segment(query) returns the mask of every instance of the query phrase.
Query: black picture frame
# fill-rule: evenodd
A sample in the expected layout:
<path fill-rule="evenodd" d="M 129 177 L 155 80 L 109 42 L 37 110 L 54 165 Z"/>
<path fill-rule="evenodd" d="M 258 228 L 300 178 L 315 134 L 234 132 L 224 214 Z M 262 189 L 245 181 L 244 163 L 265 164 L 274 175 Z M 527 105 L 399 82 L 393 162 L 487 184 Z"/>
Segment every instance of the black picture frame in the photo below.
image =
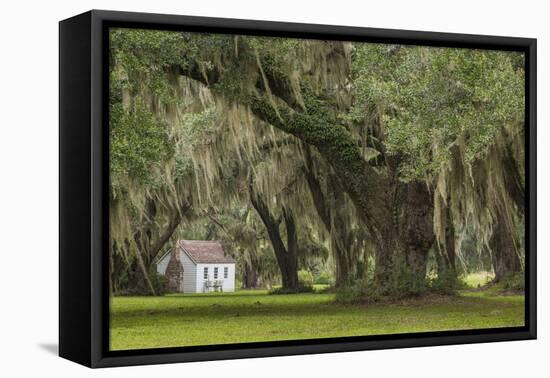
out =
<path fill-rule="evenodd" d="M 101 367 L 289 355 L 486 342 L 536 339 L 536 56 L 536 39 L 335 26 L 214 18 L 92 10 L 59 23 L 59 186 L 60 221 L 59 229 L 59 356 L 90 367 Z M 107 112 L 108 90 L 108 28 L 113 26 L 159 29 L 342 40 L 522 51 L 526 54 L 526 131 L 526 261 L 525 326 L 521 327 L 323 339 L 134 350 L 130 351 L 108 351 L 109 303 L 107 243 L 108 239 L 108 116 Z"/>

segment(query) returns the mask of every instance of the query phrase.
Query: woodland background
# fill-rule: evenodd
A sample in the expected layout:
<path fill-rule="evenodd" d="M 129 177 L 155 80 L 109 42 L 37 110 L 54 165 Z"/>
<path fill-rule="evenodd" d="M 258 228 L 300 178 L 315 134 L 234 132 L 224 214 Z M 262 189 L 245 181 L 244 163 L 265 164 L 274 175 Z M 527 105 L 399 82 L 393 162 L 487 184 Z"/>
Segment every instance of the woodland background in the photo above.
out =
<path fill-rule="evenodd" d="M 492 283 L 503 283 L 504 289 L 523 290 L 525 165 L 524 148 L 524 54 L 512 52 L 310 40 L 121 29 L 112 29 L 110 50 L 111 262 L 111 291 L 115 294 L 158 294 L 163 286 L 155 271 L 155 261 L 179 239 L 222 239 L 226 251 L 236 258 L 241 288 L 281 286 L 283 292 L 305 291 L 315 282 L 350 290 L 349 295 L 370 298 L 415 296 L 429 289 L 451 292 L 460 285 L 460 276 L 481 271 L 493 271 Z"/>
<path fill-rule="evenodd" d="M 0 189 L 5 207 L 4 216 L 0 221 L 6 232 L 5 250 L 16 251 L 29 239 L 29 227 L 22 227 L 33 213 L 34 239 L 40 241 L 41 253 L 21 253 L 21 259 L 31 280 L 21 279 L 21 269 L 7 269 L 0 277 L 4 303 L 17 310 L 3 311 L 1 315 L 5 341 L 0 348 L 3 355 L 8 357 L 1 367 L 3 373 L 13 376 L 40 374 L 45 370 L 55 370 L 57 375 L 71 377 L 123 377 L 127 375 L 149 377 L 153 374 L 180 374 L 183 367 L 191 375 L 207 374 L 235 377 L 256 376 L 259 370 L 267 377 L 296 373 L 307 367 L 308 374 L 324 377 L 366 369 L 372 374 L 403 374 L 426 377 L 439 377 L 444 370 L 449 378 L 473 374 L 485 376 L 515 377 L 525 374 L 537 375 L 548 370 L 548 329 L 543 321 L 539 325 L 539 341 L 498 343 L 286 357 L 164 365 L 102 370 L 89 370 L 55 356 L 57 337 L 57 207 L 58 179 L 56 173 L 58 153 L 57 136 L 57 21 L 93 8 L 127 10 L 180 14 L 383 27 L 387 28 L 533 37 L 538 38 L 538 67 L 547 67 L 550 30 L 545 18 L 547 7 L 539 1 L 526 1 L 519 4 L 515 1 L 483 2 L 474 1 L 450 2 L 443 4 L 439 1 L 393 1 L 362 3 L 342 0 L 335 6 L 333 1 L 298 2 L 285 0 L 256 4 L 240 0 L 199 2 L 164 1 L 153 4 L 149 1 L 97 0 L 95 1 L 46 3 L 33 1 L 3 4 L 2 10 L 9 15 L 25 15 L 26 27 L 21 26 L 21 17 L 7 17 L 0 26 L 0 37 L 6 50 L 17 52 L 18 59 L 5 59 L 0 62 L 4 83 L 1 96 L 11 104 L 4 109 L 4 121 L 14 127 L 3 127 L 0 154 L 5 175 L 19 185 L 3 185 Z M 544 237 L 548 226 L 542 215 L 550 211 L 548 199 L 541 195 L 539 199 L 539 251 L 547 250 L 548 239 Z M 548 149 L 539 148 L 538 159 L 540 170 L 538 180 L 539 193 L 545 193 L 550 187 L 545 170 L 550 158 Z M 544 299 L 550 283 L 546 275 L 538 274 L 539 319 L 550 310 Z M 539 69 L 538 101 L 540 105 L 547 99 L 550 77 Z M 38 58 L 43 74 L 32 75 L 32 90 L 20 80 L 36 70 Z M 544 146 L 550 139 L 547 128 L 538 127 L 539 145 Z M 539 273 L 548 269 L 548 259 L 544 253 L 538 253 Z M 545 107 L 538 105 L 538 125 L 544 125 L 548 117 Z M 37 292 L 37 281 L 41 292 L 31 300 L 22 300 L 21 293 Z M 33 112 L 29 112 L 29 101 L 18 99 L 34 99 Z M 18 156 L 17 164 L 13 164 L 14 156 Z M 12 290 L 15 281 L 19 290 Z M 488 361 L 503 361 L 497 364 Z"/>

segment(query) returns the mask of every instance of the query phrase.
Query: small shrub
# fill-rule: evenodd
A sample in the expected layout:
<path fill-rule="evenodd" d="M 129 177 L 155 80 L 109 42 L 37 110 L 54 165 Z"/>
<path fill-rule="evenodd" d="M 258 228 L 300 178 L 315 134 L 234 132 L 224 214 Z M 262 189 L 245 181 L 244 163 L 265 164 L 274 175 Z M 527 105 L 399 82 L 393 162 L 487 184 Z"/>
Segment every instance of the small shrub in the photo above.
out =
<path fill-rule="evenodd" d="M 153 287 L 155 291 L 156 295 L 163 295 L 167 293 L 167 280 L 165 276 L 160 274 L 155 270 L 157 269 L 152 269 L 149 273 L 149 278 Z"/>
<path fill-rule="evenodd" d="M 439 272 L 436 277 L 429 280 L 429 286 L 430 290 L 438 293 L 445 294 L 454 294 L 458 289 L 462 289 L 466 288 L 466 284 L 457 277 L 456 273 L 449 271 L 445 271 L 443 272 Z"/>
<path fill-rule="evenodd" d="M 149 285 L 144 278 L 142 285 L 137 286 L 131 286 L 128 278 L 125 287 L 116 291 L 116 295 L 123 296 L 152 296 L 152 294 Z M 165 277 L 157 273 L 156 269 L 152 268 L 148 273 L 148 277 L 152 287 L 156 295 L 163 295 L 167 293 L 167 282 Z"/>
<path fill-rule="evenodd" d="M 240 278 L 235 278 L 235 288 L 243 288 L 243 284 L 242 280 L 238 279 Z"/>
<path fill-rule="evenodd" d="M 317 284 L 312 288 L 314 288 L 314 292 L 320 294 L 333 294 L 337 292 L 337 288 L 333 286 L 324 284 Z"/>
<path fill-rule="evenodd" d="M 525 289 L 525 278 L 523 273 L 517 273 L 509 276 L 502 280 L 502 286 L 503 290 L 508 291 L 524 291 Z"/>
<path fill-rule="evenodd" d="M 311 287 L 312 286 L 314 281 L 313 276 L 311 272 L 307 270 L 302 270 L 298 271 L 298 281 L 300 286 L 309 287 L 307 286 Z"/>
<path fill-rule="evenodd" d="M 320 274 L 315 277 L 313 283 L 319 285 L 329 285 L 332 283 L 332 279 L 331 278 L 330 273 L 326 272 L 321 272 Z"/>
<path fill-rule="evenodd" d="M 421 296 L 426 293 L 432 291 L 451 293 L 454 289 L 455 285 L 454 280 L 449 277 L 441 277 L 430 280 L 425 277 L 421 277 L 412 270 L 403 262 L 395 261 L 392 271 L 388 274 L 387 279 L 383 282 L 378 282 L 372 278 L 358 280 L 350 285 L 343 287 L 337 289 L 336 298 L 336 302 L 347 303 L 373 302 L 384 301 L 392 301 Z"/>
<path fill-rule="evenodd" d="M 394 263 L 394 268 L 390 274 L 386 283 L 378 284 L 375 288 L 378 295 L 391 298 L 399 299 L 418 296 L 425 292 L 427 289 L 427 284 L 425 276 L 420 278 L 404 261 L 396 260 Z"/>
<path fill-rule="evenodd" d="M 340 287 L 336 289 L 336 302 L 343 303 L 356 303 L 368 301 L 375 301 L 378 299 L 375 294 L 375 289 L 373 284 L 364 279 L 356 281 L 354 284 L 344 287 Z"/>

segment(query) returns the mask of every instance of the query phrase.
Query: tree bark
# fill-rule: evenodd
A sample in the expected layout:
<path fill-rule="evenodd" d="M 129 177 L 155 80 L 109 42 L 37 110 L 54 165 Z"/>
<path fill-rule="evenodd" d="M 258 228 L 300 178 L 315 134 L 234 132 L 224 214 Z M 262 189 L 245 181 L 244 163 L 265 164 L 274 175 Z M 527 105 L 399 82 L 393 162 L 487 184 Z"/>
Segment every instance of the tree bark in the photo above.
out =
<path fill-rule="evenodd" d="M 493 282 L 495 283 L 499 282 L 516 273 L 521 272 L 521 264 L 517 254 L 513 236 L 513 232 L 504 221 L 505 217 L 501 214 L 497 214 L 493 228 L 493 232 L 490 241 L 492 263 L 495 275 Z"/>
<path fill-rule="evenodd" d="M 283 289 L 296 290 L 299 286 L 297 270 L 298 264 L 298 246 L 296 228 L 294 217 L 283 207 L 282 211 L 287 233 L 287 246 L 285 246 L 279 228 L 280 221 L 276 220 L 269 209 L 263 198 L 253 191 L 252 184 L 250 184 L 249 189 L 251 203 L 259 215 L 267 230 L 281 274 Z"/>
<path fill-rule="evenodd" d="M 385 205 L 391 207 L 391 217 L 384 218 L 380 226 L 380 231 L 375 233 L 375 240 L 377 247 L 375 274 L 375 280 L 382 288 L 390 279 L 392 273 L 398 273 L 404 268 L 407 272 L 407 276 L 416 284 L 422 284 L 425 280 L 428 254 L 435 238 L 433 230 L 433 197 L 424 183 L 414 182 L 403 183 L 395 180 L 389 192 L 390 197 Z"/>
<path fill-rule="evenodd" d="M 351 253 L 352 245 L 352 235 L 348 235 L 339 240 L 335 240 L 335 237 L 331 238 L 331 245 L 334 251 L 335 263 L 335 287 L 344 287 L 353 283 L 356 264 Z"/>
<path fill-rule="evenodd" d="M 455 230 L 451 215 L 451 212 L 449 206 L 447 206 L 446 211 L 446 216 L 445 239 L 445 261 L 447 272 L 455 277 L 457 276 L 456 263 L 456 243 Z"/>
<path fill-rule="evenodd" d="M 150 285 L 148 282 L 148 278 L 144 273 L 143 268 L 141 267 L 137 257 L 130 265 L 128 271 L 128 281 L 126 290 L 128 294 L 136 295 L 151 294 L 151 290 Z"/>
<path fill-rule="evenodd" d="M 502 173 L 504 177 L 504 181 L 508 194 L 516 206 L 520 214 L 524 214 L 525 208 L 525 188 L 521 178 L 522 176 L 519 167 L 519 162 L 514 157 L 510 145 L 505 145 L 506 150 L 503 155 L 503 168 Z"/>
<path fill-rule="evenodd" d="M 345 211 L 343 193 L 334 175 L 329 173 L 328 182 L 329 193 L 325 193 L 322 188 L 314 165 L 310 147 L 304 144 L 305 165 L 304 172 L 317 213 L 324 225 L 330 237 L 331 245 L 331 250 L 335 263 L 335 286 L 340 287 L 350 285 L 355 265 L 351 253 L 353 238 L 351 231 L 347 229 L 347 223 L 343 216 L 342 212 Z M 328 201 L 328 197 L 334 198 L 333 210 Z"/>
<path fill-rule="evenodd" d="M 258 276 L 257 271 L 254 265 L 247 262 L 245 262 L 243 268 L 243 280 L 242 285 L 244 289 L 250 289 L 257 288 L 258 286 Z"/>
<path fill-rule="evenodd" d="M 291 289 L 295 289 L 299 287 L 298 274 L 297 275 L 298 267 L 298 238 L 294 216 L 283 207 L 283 218 L 285 223 L 287 236 L 287 249 L 285 266 L 287 270 L 283 276 L 283 287 Z"/>

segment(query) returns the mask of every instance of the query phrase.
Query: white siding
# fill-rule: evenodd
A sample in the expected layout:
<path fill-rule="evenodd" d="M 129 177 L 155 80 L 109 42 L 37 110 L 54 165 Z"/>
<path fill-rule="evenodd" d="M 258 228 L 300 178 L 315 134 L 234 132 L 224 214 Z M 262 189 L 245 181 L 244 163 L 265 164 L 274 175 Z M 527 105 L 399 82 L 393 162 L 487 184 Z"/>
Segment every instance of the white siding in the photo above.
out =
<path fill-rule="evenodd" d="M 223 281 L 223 291 L 226 292 L 231 292 L 235 291 L 235 264 L 233 263 L 231 264 L 220 264 L 220 277 Z M 224 271 L 224 267 L 228 267 L 228 277 L 225 279 L 223 275 Z"/>
<path fill-rule="evenodd" d="M 171 257 L 171 253 L 167 253 L 164 257 L 157 262 L 157 267 L 156 265 L 157 273 L 163 275 L 167 274 L 166 273 L 166 270 Z"/>
<path fill-rule="evenodd" d="M 209 280 L 214 282 L 214 268 L 218 267 L 218 281 L 222 281 L 222 287 L 224 292 L 231 292 L 235 291 L 235 263 L 215 264 L 195 264 L 184 251 L 180 251 L 180 261 L 182 264 L 184 270 L 183 275 L 183 293 L 199 293 L 206 292 L 205 282 Z M 157 272 L 162 275 L 166 275 L 166 270 L 171 257 L 171 252 L 158 261 L 157 266 Z M 205 266 L 208 268 L 209 279 L 204 279 L 203 274 Z M 228 277 L 224 279 L 224 268 L 228 267 Z"/>
<path fill-rule="evenodd" d="M 197 266 L 189 257 L 184 251 L 180 251 L 180 260 L 183 266 L 184 271 L 183 276 L 183 293 L 190 293 L 201 292 L 200 288 L 197 285 L 197 279 L 196 279 L 198 272 Z M 199 290 L 196 289 L 199 288 Z"/>
<path fill-rule="evenodd" d="M 204 279 L 203 276 L 204 271 L 204 267 L 208 267 L 209 268 L 208 275 L 209 273 L 208 280 L 213 277 L 213 273 L 211 268 L 209 264 L 197 264 L 197 268 L 195 277 L 196 283 L 197 292 L 205 292 L 205 282 L 208 279 Z"/>
<path fill-rule="evenodd" d="M 205 282 L 209 280 L 212 281 L 217 280 L 223 282 L 222 287 L 224 292 L 233 292 L 235 289 L 235 263 L 212 263 L 207 264 L 197 264 L 196 269 L 196 284 L 197 292 L 206 292 Z M 204 279 L 204 269 L 206 266 L 208 269 L 208 279 Z M 214 269 L 216 266 L 218 269 L 218 278 L 214 280 Z M 228 269 L 228 278 L 224 278 L 224 269 L 226 266 Z"/>

